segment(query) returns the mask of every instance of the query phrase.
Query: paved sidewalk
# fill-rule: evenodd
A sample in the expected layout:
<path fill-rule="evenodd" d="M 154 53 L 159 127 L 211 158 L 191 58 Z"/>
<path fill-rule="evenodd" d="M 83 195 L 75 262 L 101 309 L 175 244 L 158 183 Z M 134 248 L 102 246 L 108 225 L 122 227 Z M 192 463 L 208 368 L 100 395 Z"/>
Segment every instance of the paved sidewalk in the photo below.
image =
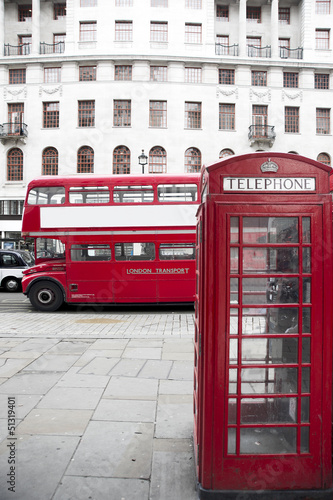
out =
<path fill-rule="evenodd" d="M 193 312 L 148 311 L 104 310 L 66 310 L 51 314 L 42 314 L 29 309 L 25 312 L 1 313 L 0 335 L 0 500 L 196 500 L 193 446 L 192 392 L 193 388 Z"/>

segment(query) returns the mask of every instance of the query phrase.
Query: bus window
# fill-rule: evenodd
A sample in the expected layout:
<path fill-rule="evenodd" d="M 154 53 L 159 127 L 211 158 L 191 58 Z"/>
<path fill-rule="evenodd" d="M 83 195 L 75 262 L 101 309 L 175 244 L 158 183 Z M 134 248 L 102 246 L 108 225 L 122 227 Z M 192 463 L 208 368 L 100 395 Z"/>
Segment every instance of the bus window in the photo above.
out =
<path fill-rule="evenodd" d="M 43 187 L 33 188 L 29 191 L 28 200 L 28 204 L 31 205 L 57 204 L 63 204 L 65 201 L 65 188 L 60 186 L 56 187 Z"/>
<path fill-rule="evenodd" d="M 155 247 L 154 243 L 115 243 L 115 260 L 126 260 L 131 261 L 136 260 L 140 260 L 144 261 L 149 260 L 155 260 Z"/>
<path fill-rule="evenodd" d="M 160 244 L 159 251 L 159 256 L 160 260 L 186 260 L 195 258 L 195 243 L 183 243 L 185 244 L 177 243 L 164 243 Z"/>
<path fill-rule="evenodd" d="M 113 201 L 116 203 L 145 203 L 154 201 L 154 192 L 152 186 L 147 185 L 147 186 L 114 186 Z"/>
<path fill-rule="evenodd" d="M 110 195 L 109 190 L 107 186 L 102 186 L 100 187 L 70 187 L 69 196 L 69 202 L 75 204 L 89 204 L 108 203 L 110 200 Z"/>
<path fill-rule="evenodd" d="M 111 260 L 111 250 L 110 245 L 104 244 L 79 244 L 71 246 L 71 261 L 107 261 Z"/>
<path fill-rule="evenodd" d="M 159 185 L 157 189 L 158 191 L 158 201 L 163 202 L 193 202 L 197 201 L 198 195 L 198 188 L 196 184 L 165 184 L 163 185 Z"/>
<path fill-rule="evenodd" d="M 54 239 L 40 238 L 36 238 L 36 258 L 43 258 L 47 259 L 60 258 L 64 258 L 65 246 L 60 240 Z"/>

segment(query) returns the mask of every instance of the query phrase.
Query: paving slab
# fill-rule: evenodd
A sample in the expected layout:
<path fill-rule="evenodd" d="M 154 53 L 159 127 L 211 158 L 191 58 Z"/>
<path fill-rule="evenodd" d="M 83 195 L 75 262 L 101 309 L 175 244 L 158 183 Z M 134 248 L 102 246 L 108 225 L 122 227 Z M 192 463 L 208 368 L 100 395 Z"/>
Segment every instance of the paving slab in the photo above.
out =
<path fill-rule="evenodd" d="M 2 384 L 0 386 L 0 393 L 3 394 L 13 395 L 24 394 L 44 394 L 53 386 L 54 386 L 61 376 L 61 373 L 40 372 L 36 373 L 22 372 L 12 377 Z"/>
<path fill-rule="evenodd" d="M 95 500 L 148 500 L 150 484 L 148 480 L 130 479 L 107 478 L 72 476 L 65 476 L 58 488 L 55 495 L 52 500 L 84 500 L 88 499 Z"/>
<path fill-rule="evenodd" d="M 95 421 L 91 421 L 88 426 L 69 467 L 67 473 L 71 475 L 104 477 L 149 479 L 151 472 L 152 444 L 153 440 L 154 424 L 150 423 L 124 422 L 113 422 Z"/>
<path fill-rule="evenodd" d="M 44 500 L 51 499 L 57 487 L 78 444 L 79 438 L 74 436 L 58 436 L 24 435 L 21 439 L 16 441 L 17 466 L 14 483 L 15 492 L 8 490 L 9 485 L 6 482 L 4 472 L 8 471 L 9 465 L 7 461 L 8 455 L 8 449 L 6 439 L 0 446 L 0 470 L 2 471 L 0 482 L 0 500 Z"/>
<path fill-rule="evenodd" d="M 182 439 L 186 438 L 191 439 L 193 432 L 193 418 L 192 397 L 189 395 L 160 395 L 157 410 L 156 427 L 155 438 L 178 438 Z"/>
<path fill-rule="evenodd" d="M 103 388 L 85 387 L 74 388 L 70 387 L 58 387 L 56 386 L 49 391 L 36 407 L 39 408 L 46 408 L 53 409 L 51 408 L 66 409 L 75 409 L 79 410 L 84 409 L 95 409 L 100 400 L 101 396 L 103 392 Z"/>
<path fill-rule="evenodd" d="M 143 379 L 128 377 L 122 377 L 112 376 L 103 394 L 103 398 L 120 399 L 151 400 L 153 401 L 157 400 L 158 384 L 158 380 L 148 379 Z"/>
<path fill-rule="evenodd" d="M 152 473 L 150 495 L 149 500 L 164 500 L 168 499 L 191 500 L 197 498 L 195 483 L 193 445 L 190 440 L 176 440 L 170 439 L 160 440 L 156 439 L 154 442 L 153 459 Z"/>
<path fill-rule="evenodd" d="M 123 399 L 119 400 L 113 399 L 103 399 L 97 407 L 93 416 L 93 420 L 113 421 L 134 422 L 155 422 L 156 406 L 156 401 L 132 400 L 127 400 Z"/>
<path fill-rule="evenodd" d="M 80 410 L 46 409 L 41 408 L 37 409 L 33 409 L 21 423 L 17 426 L 16 431 L 17 434 L 70 435 L 83 435 L 84 432 L 92 416 L 93 412 L 92 410 Z"/>

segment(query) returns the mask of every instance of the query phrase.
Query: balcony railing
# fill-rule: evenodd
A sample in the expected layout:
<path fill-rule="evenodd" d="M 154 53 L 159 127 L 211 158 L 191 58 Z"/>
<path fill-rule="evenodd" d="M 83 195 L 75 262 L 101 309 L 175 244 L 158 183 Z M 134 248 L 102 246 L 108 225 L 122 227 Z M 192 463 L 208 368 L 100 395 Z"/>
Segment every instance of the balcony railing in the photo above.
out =
<path fill-rule="evenodd" d="M 263 47 L 252 45 L 247 45 L 247 51 L 248 57 L 265 58 L 270 58 L 271 56 L 271 46 L 267 46 Z"/>
<path fill-rule="evenodd" d="M 299 47 L 295 49 L 291 49 L 286 47 L 281 47 L 279 48 L 280 52 L 280 58 L 286 59 L 290 58 L 297 59 L 303 59 L 303 48 Z"/>
<path fill-rule="evenodd" d="M 227 45 L 219 43 L 215 43 L 215 54 L 217 55 L 221 55 L 238 56 L 238 44 L 231 45 Z"/>
<path fill-rule="evenodd" d="M 4 56 L 13 56 L 18 55 L 20 56 L 25 55 L 29 55 L 31 52 L 31 43 L 24 43 L 16 46 L 9 44 L 4 44 Z"/>
<path fill-rule="evenodd" d="M 24 140 L 28 135 L 27 126 L 25 123 L 17 123 L 12 122 L 8 123 L 0 124 L 0 139 L 20 139 Z"/>
<path fill-rule="evenodd" d="M 56 43 L 50 44 L 44 42 L 40 42 L 40 54 L 62 53 L 64 53 L 65 49 L 65 41 L 61 41 Z"/>
<path fill-rule="evenodd" d="M 274 126 L 264 125 L 251 125 L 249 128 L 248 138 L 249 138 L 251 145 L 255 143 L 256 142 L 269 144 L 270 148 L 273 145 L 276 135 L 274 128 Z"/>

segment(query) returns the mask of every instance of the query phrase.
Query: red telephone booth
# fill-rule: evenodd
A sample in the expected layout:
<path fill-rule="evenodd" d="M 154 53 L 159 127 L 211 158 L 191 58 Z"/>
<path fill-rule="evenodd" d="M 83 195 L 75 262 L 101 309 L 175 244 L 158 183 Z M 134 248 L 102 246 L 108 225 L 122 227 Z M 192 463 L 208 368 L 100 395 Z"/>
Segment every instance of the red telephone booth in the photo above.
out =
<path fill-rule="evenodd" d="M 329 190 L 329 167 L 298 155 L 273 153 L 255 153 L 230 157 L 207 167 L 202 174 L 202 202 L 198 214 L 197 239 L 198 243 L 194 387 L 194 433 L 199 497 L 204 498 L 267 498 L 271 499 L 302 498 L 333 498 L 331 446 L 332 370 L 332 208 Z"/>

